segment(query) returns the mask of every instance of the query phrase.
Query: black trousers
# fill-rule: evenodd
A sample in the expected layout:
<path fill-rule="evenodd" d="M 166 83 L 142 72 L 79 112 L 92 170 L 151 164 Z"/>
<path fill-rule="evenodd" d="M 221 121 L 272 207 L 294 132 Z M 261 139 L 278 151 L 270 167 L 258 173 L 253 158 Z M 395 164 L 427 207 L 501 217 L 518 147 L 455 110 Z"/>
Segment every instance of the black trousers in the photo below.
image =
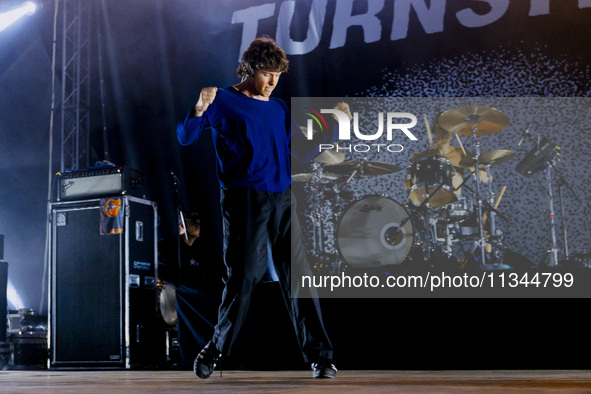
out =
<path fill-rule="evenodd" d="M 229 355 L 233 344 L 244 322 L 249 308 L 252 291 L 261 280 L 266 272 L 268 259 L 267 246 L 270 241 L 273 262 L 279 279 L 279 284 L 299 342 L 303 357 L 306 362 L 322 358 L 332 359 L 332 346 L 325 330 L 319 303 L 314 293 L 306 294 L 307 298 L 292 297 L 290 281 L 293 261 L 294 275 L 300 276 L 310 271 L 303 246 L 300 229 L 290 189 L 283 193 L 274 193 L 232 186 L 221 188 L 221 204 L 223 219 L 224 245 L 224 259 L 227 269 L 227 278 L 212 342 L 223 355 Z M 273 346 L 273 344 L 261 344 L 261 346 Z"/>

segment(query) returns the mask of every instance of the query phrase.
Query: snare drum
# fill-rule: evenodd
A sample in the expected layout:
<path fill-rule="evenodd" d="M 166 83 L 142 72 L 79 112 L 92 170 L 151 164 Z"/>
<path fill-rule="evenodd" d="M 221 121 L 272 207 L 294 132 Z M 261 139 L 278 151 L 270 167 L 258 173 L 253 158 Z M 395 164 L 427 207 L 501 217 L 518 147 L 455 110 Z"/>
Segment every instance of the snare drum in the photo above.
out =
<path fill-rule="evenodd" d="M 428 202 L 430 207 L 441 207 L 455 200 L 455 195 L 453 190 L 452 179 L 455 173 L 455 169 L 449 160 L 439 157 L 425 157 L 414 162 L 411 167 L 410 172 L 410 180 L 409 199 L 414 205 L 419 206 L 431 195 L 431 197 Z"/>
<path fill-rule="evenodd" d="M 349 205 L 345 210 L 337 226 L 336 238 L 338 251 L 345 261 L 353 268 L 372 268 L 388 265 L 399 265 L 406 261 L 411 253 L 419 243 L 415 225 L 406 208 L 391 198 L 378 195 L 369 195 Z"/>

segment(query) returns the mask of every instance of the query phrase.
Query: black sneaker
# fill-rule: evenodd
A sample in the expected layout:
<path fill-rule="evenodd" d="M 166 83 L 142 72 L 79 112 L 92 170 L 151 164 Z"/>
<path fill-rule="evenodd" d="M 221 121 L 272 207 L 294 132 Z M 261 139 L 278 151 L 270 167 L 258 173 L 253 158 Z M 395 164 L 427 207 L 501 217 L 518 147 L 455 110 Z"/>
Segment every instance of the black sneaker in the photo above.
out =
<path fill-rule="evenodd" d="M 194 362 L 194 367 L 193 369 L 195 373 L 199 378 L 204 379 L 208 378 L 214 370 L 221 356 L 221 354 L 210 341 L 201 351 L 195 359 Z"/>
<path fill-rule="evenodd" d="M 317 362 L 318 363 L 313 363 L 312 366 L 313 374 L 313 378 L 334 378 L 338 371 L 334 364 L 330 360 L 322 359 Z"/>

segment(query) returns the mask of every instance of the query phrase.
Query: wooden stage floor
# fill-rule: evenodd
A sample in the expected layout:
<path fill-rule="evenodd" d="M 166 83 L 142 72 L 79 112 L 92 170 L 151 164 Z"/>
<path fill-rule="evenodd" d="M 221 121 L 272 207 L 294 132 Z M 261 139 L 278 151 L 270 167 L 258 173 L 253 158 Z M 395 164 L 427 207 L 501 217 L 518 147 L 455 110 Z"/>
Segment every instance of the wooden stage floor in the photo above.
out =
<path fill-rule="evenodd" d="M 58 370 L 22 371 L 0 371 L 0 393 L 133 393 L 313 393 L 462 393 L 475 392 L 498 393 L 538 393 L 542 392 L 563 393 L 591 393 L 591 371 L 547 371 L 543 370 L 529 371 L 341 371 L 335 379 L 312 379 L 309 371 L 226 371 L 221 378 L 218 370 L 208 380 L 200 380 L 190 371 L 62 371 Z"/>

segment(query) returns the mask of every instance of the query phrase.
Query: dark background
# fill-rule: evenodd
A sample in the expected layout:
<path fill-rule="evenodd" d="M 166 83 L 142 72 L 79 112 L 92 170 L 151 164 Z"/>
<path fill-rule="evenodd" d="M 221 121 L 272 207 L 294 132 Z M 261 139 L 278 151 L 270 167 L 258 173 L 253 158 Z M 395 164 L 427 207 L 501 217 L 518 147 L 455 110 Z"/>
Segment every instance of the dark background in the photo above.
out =
<path fill-rule="evenodd" d="M 375 1 L 297 0 L 289 37 L 294 41 L 306 40 L 311 8 L 325 11 L 315 48 L 301 55 L 277 35 L 278 15 L 283 1 L 96 0 L 91 30 L 94 41 L 100 31 L 104 47 L 103 60 L 107 147 L 103 143 L 97 50 L 94 42 L 91 88 L 91 163 L 105 159 L 105 150 L 114 164 L 132 166 L 144 172 L 150 198 L 159 204 L 160 237 L 168 237 L 176 232 L 175 195 L 169 171 L 173 170 L 183 182 L 184 209 L 198 209 L 202 216 L 202 234 L 211 260 L 221 264 L 218 195 L 214 156 L 209 135 L 193 146 L 180 148 L 176 140 L 175 125 L 196 102 L 201 86 L 228 86 L 239 82 L 235 72 L 243 38 L 243 23 L 232 23 L 233 12 L 260 6 L 274 7 L 272 16 L 260 20 L 255 35 L 267 34 L 279 40 L 290 56 L 291 66 L 275 93 L 287 102 L 295 96 L 499 97 L 589 97 L 591 86 L 589 43 L 591 7 L 585 0 L 513 1 L 440 0 L 422 1 L 399 0 Z M 23 18 L 0 34 L 0 234 L 5 234 L 5 258 L 9 263 L 9 308 L 28 307 L 46 313 L 44 254 L 47 200 L 50 176 L 59 171 L 59 142 L 56 137 L 52 154 L 48 151 L 51 105 L 53 2 L 49 1 L 34 15 Z M 535 300 L 393 300 L 375 300 L 379 316 L 351 316 L 350 343 L 341 346 L 380 348 L 374 339 L 420 344 L 416 333 L 423 330 L 434 339 L 420 345 L 423 350 L 435 349 L 434 362 L 415 356 L 416 366 L 443 367 L 448 354 L 459 347 L 465 350 L 460 367 L 489 367 L 489 351 L 503 361 L 492 366 L 566 367 L 572 363 L 567 350 L 585 348 L 584 330 L 588 325 L 587 300 Z M 589 127 L 569 127 L 571 120 L 565 120 L 565 128 L 548 130 L 536 123 L 537 132 L 571 144 L 565 151 L 570 157 L 563 170 L 584 203 L 580 205 L 571 198 L 568 205 L 571 251 L 589 252 L 588 208 Z M 506 236 L 513 249 L 537 263 L 549 245 L 543 211 L 534 219 L 527 210 Z M 348 28 L 344 46 L 330 49 L 336 8 L 352 3 L 352 15 L 366 14 L 370 4 L 380 9 L 372 26 L 381 28 L 380 38 L 371 42 L 360 25 Z M 522 213 L 521 205 L 547 206 L 545 195 L 537 192 L 533 198 L 525 192 L 534 186 L 513 173 L 506 174 L 511 193 L 506 196 L 508 210 Z M 507 3 L 508 9 L 496 20 L 479 27 L 466 27 L 459 22 L 457 13 L 469 9 L 483 16 Z M 525 119 L 495 136 L 495 144 L 484 149 L 514 149 L 524 126 L 533 119 Z M 414 7 L 444 7 L 443 31 L 427 32 L 423 24 L 434 26 L 433 22 L 420 19 Z M 365 309 L 363 302 L 351 300 L 353 308 L 342 308 L 344 301 L 329 300 L 326 314 Z M 409 22 L 406 38 L 390 40 L 395 15 Z M 395 6 L 413 3 L 408 18 L 395 13 Z M 588 125 L 590 112 L 582 112 L 576 124 Z M 408 149 L 408 155 L 426 148 L 424 141 Z M 502 358 L 499 344 L 509 343 Z M 587 360 L 579 358 L 575 365 L 588 366 Z M 525 155 L 530 147 L 520 147 L 519 155 Z M 517 345 L 528 343 L 523 352 Z M 527 242 L 518 241 L 527 233 Z M 402 360 L 413 352 L 407 349 Z"/>

